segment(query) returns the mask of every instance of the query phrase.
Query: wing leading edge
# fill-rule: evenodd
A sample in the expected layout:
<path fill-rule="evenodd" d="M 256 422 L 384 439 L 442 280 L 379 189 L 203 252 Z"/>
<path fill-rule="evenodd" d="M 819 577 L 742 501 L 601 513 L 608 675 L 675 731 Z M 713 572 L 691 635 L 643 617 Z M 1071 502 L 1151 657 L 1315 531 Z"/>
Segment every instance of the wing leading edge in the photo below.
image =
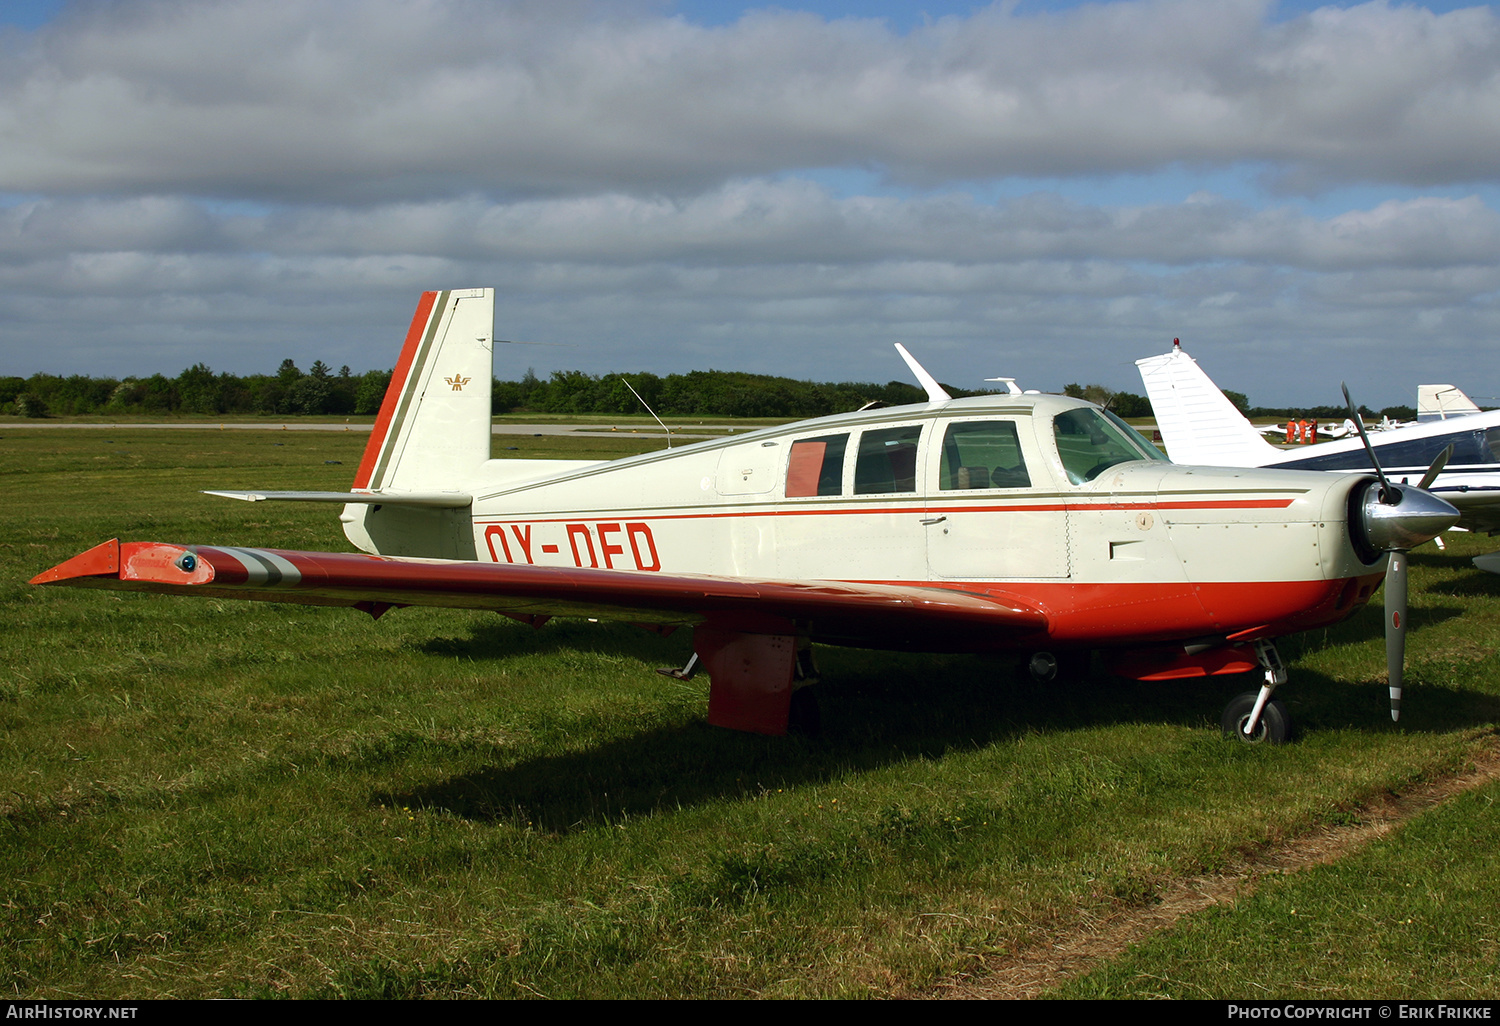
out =
<path fill-rule="evenodd" d="M 32 584 L 106 588 L 289 603 L 355 607 L 377 615 L 389 608 L 411 605 L 487 610 L 529 621 L 556 615 L 586 616 L 665 626 L 709 626 L 751 633 L 781 633 L 787 624 L 803 625 L 813 639 L 888 648 L 972 650 L 1047 632 L 1048 618 L 1043 610 L 1019 597 L 927 587 L 819 581 L 778 581 L 332 553 L 122 542 L 111 540 L 36 576 Z"/>

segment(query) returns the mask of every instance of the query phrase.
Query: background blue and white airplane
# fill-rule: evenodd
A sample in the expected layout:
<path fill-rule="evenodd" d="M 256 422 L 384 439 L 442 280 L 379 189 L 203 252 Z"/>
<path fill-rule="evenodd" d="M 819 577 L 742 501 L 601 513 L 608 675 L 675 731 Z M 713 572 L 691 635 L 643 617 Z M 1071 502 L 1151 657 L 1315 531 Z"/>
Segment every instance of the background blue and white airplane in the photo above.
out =
<path fill-rule="evenodd" d="M 1178 464 L 1242 467 L 1266 467 L 1360 473 L 1372 470 L 1359 436 L 1283 450 L 1267 442 L 1188 354 L 1175 344 L 1169 353 L 1136 361 L 1169 457 Z M 1429 488 L 1460 510 L 1459 530 L 1500 534 L 1500 411 L 1457 413 L 1450 410 L 1445 417 L 1373 434 L 1369 439 L 1386 475 L 1394 482 L 1416 484 L 1446 447 L 1453 445 L 1453 455 Z M 1499 552 L 1475 558 L 1476 566 L 1500 574 Z"/>

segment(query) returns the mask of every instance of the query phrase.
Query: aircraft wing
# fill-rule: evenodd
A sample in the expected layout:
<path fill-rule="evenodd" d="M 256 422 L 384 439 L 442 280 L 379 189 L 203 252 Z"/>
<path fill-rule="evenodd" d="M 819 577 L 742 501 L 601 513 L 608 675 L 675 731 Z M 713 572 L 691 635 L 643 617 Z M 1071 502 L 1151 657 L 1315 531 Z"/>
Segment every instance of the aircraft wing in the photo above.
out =
<path fill-rule="evenodd" d="M 354 607 L 378 616 L 390 608 L 412 605 L 488 610 L 533 623 L 554 615 L 583 616 L 662 626 L 720 625 L 753 633 L 756 623 L 789 620 L 808 624 L 814 638 L 920 649 L 961 650 L 1032 634 L 1045 635 L 1048 619 L 1043 609 L 1019 597 L 921 586 L 821 581 L 765 580 L 333 553 L 109 541 L 89 550 L 33 578 L 32 584 L 92 587 L 290 603 Z"/>
<path fill-rule="evenodd" d="M 1434 488 L 1433 492 L 1457 508 L 1460 514 L 1459 525 L 1466 530 L 1493 534 L 1500 531 L 1500 487 L 1465 487 Z"/>

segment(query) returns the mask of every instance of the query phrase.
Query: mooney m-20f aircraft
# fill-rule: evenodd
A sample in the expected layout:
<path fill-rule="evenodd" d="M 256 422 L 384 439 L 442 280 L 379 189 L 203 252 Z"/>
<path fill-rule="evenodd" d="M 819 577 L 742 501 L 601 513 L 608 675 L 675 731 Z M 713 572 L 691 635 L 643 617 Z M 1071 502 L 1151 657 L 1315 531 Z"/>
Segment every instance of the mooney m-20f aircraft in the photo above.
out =
<path fill-rule="evenodd" d="M 1169 456 L 1176 462 L 1238 467 L 1261 467 L 1365 474 L 1371 470 L 1371 457 L 1360 437 L 1282 450 L 1266 442 L 1191 357 L 1175 344 L 1169 353 L 1136 361 Z M 1373 454 L 1387 475 L 1404 483 L 1417 479 L 1451 447 L 1450 457 L 1430 485 L 1431 491 L 1457 508 L 1461 530 L 1500 534 L 1500 411 L 1483 412 L 1452 386 L 1421 386 L 1448 395 L 1449 413 L 1443 418 L 1383 431 L 1372 440 Z M 1475 563 L 1483 569 L 1500 573 L 1500 552 L 1476 557 Z M 1424 399 L 1424 409 L 1432 411 L 1440 400 Z"/>
<path fill-rule="evenodd" d="M 1013 394 L 954 399 L 902 349 L 930 397 L 926 403 L 833 416 L 608 462 L 491 459 L 492 289 L 427 292 L 420 302 L 351 493 L 237 492 L 231 497 L 339 503 L 346 535 L 365 554 L 306 552 L 110 541 L 39 575 L 33 582 L 350 607 L 378 616 L 394 606 L 423 605 L 489 610 L 538 625 L 551 616 L 583 616 L 693 631 L 693 658 L 674 675 L 708 672 L 710 723 L 769 734 L 784 733 L 794 709 L 810 712 L 811 642 L 914 651 L 1022 653 L 1039 680 L 1054 677 L 1061 657 L 1098 650 L 1114 672 L 1149 681 L 1264 670 L 1266 683 L 1225 709 L 1226 728 L 1246 740 L 1284 740 L 1289 730 L 1284 707 L 1270 695 L 1286 678 L 1272 639 L 1343 620 L 1369 601 L 1393 557 L 1452 524 L 1453 507 L 1414 487 L 1385 494 L 1372 476 L 1174 466 L 1124 422 L 1088 402 L 1054 395 Z M 1403 615 L 1394 623 L 1393 699 L 1399 692 Z"/>

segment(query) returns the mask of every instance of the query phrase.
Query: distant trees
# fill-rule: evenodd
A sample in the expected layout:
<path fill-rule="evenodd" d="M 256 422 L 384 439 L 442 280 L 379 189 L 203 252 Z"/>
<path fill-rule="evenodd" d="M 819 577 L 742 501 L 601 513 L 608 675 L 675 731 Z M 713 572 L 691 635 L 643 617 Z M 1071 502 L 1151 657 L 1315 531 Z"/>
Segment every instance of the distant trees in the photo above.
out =
<path fill-rule="evenodd" d="M 0 377 L 0 414 L 37 417 L 120 413 L 153 414 L 185 413 L 202 415 L 237 414 L 289 415 L 304 414 L 368 414 L 377 412 L 392 373 L 381 369 L 355 376 L 346 365 L 335 373 L 319 359 L 305 373 L 287 358 L 273 375 L 240 376 L 215 372 L 202 362 L 191 366 L 172 379 L 158 373 L 144 378 L 94 378 L 78 375 L 66 378 L 38 373 L 29 378 Z"/>
<path fill-rule="evenodd" d="M 530 369 L 520 382 L 496 380 L 491 396 L 494 413 L 526 411 L 584 414 L 630 414 L 643 412 L 642 399 L 660 416 L 813 417 L 854 410 L 873 401 L 896 406 L 923 401 L 926 393 L 915 386 L 896 381 L 883 385 L 868 383 L 819 383 L 766 375 L 710 370 L 660 376 L 646 372 L 597 376 L 578 371 L 557 371 L 544 383 Z M 986 394 L 944 385 L 955 396 Z"/>
<path fill-rule="evenodd" d="M 1064 386 L 1063 395 L 1084 399 L 1106 408 L 1123 418 L 1152 417 L 1152 410 L 1149 401 L 1144 397 L 1128 392 L 1115 392 L 1099 384 L 1081 385 L 1075 383 Z"/>
<path fill-rule="evenodd" d="M 35 417 L 97 414 L 294 415 L 373 415 L 379 411 L 393 372 L 377 369 L 355 375 L 347 365 L 335 372 L 319 359 L 305 372 L 288 358 L 271 374 L 236 376 L 196 363 L 172 379 L 160 374 L 120 379 L 36 374 L 28 378 L 0 376 L 0 415 Z M 493 412 L 626 415 L 644 412 L 638 394 L 658 415 L 809 418 L 854 410 L 872 402 L 898 406 L 924 401 L 925 392 L 909 382 L 816 382 L 742 372 L 710 370 L 660 376 L 648 372 L 596 375 L 574 370 L 554 372 L 544 381 L 531 368 L 517 381 L 493 380 Z M 1095 384 L 1071 383 L 1062 392 L 1092 401 L 1128 418 L 1153 415 L 1145 397 Z M 1285 418 L 1294 414 L 1333 420 L 1346 416 L 1342 407 L 1251 408 L 1244 393 L 1225 391 L 1233 404 L 1248 416 Z M 1398 419 L 1415 419 L 1411 407 L 1392 407 L 1380 412 Z M 955 397 L 989 393 L 944 386 Z M 1367 419 L 1381 416 L 1361 408 Z"/>

